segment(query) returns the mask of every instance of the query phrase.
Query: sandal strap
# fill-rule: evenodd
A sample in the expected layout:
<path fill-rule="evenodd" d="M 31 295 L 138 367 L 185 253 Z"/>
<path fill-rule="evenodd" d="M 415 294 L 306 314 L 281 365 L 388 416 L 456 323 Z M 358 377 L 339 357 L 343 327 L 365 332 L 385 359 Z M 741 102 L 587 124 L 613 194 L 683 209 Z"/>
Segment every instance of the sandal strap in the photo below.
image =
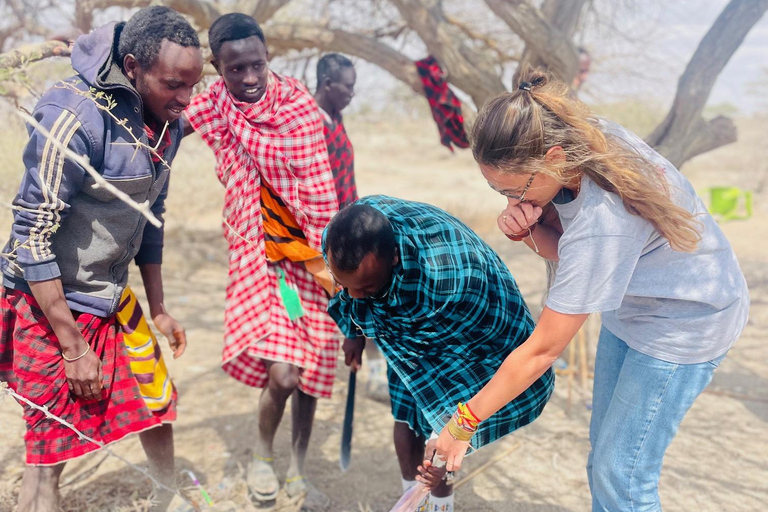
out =
<path fill-rule="evenodd" d="M 300 475 L 299 476 L 288 478 L 285 481 L 286 484 L 288 484 L 305 480 L 305 477 Z"/>
<path fill-rule="evenodd" d="M 253 454 L 253 459 L 258 460 L 264 462 L 270 463 L 274 462 L 274 457 L 264 457 L 257 455 Z"/>

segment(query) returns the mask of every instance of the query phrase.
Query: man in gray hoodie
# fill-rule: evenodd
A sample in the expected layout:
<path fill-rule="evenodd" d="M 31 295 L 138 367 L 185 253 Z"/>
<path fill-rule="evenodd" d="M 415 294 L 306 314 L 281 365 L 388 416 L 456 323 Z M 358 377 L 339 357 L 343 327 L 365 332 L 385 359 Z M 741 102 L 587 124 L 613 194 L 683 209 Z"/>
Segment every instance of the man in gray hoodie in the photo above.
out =
<path fill-rule="evenodd" d="M 65 156 L 62 146 L 87 157 L 100 176 L 139 203 L 148 203 L 155 217 L 162 219 L 170 168 L 182 136 L 179 119 L 201 75 L 203 63 L 195 30 L 177 13 L 163 6 L 139 10 L 127 23 L 111 24 L 77 39 L 71 58 L 76 75 L 53 86 L 37 103 L 33 115 L 42 128 L 29 127 L 30 138 L 23 157 L 26 170 L 14 206 L 14 223 L 0 263 L 4 280 L 0 295 L 0 378 L 19 394 L 73 424 L 81 433 L 106 445 L 138 431 L 154 476 L 166 486 L 174 486 L 172 429 L 164 422 L 174 418 L 175 410 L 152 411 L 142 399 L 116 319 L 132 259 L 140 268 L 154 325 L 167 337 L 176 358 L 183 352 L 187 341 L 182 327 L 165 311 L 161 274 L 163 231 L 96 182 L 81 165 Z M 40 412 L 25 406 L 27 462 L 19 497 L 19 512 L 58 510 L 58 480 L 66 461 L 100 448 Z M 165 509 L 172 495 L 161 491 L 157 509 Z M 137 148 L 135 138 L 144 143 Z"/>

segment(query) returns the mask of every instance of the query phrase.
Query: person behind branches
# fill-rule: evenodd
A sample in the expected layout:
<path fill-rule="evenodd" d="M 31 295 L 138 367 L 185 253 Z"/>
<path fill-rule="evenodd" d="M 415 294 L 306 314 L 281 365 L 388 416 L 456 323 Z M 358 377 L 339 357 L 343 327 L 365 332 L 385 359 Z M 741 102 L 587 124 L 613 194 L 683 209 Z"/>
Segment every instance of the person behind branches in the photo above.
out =
<path fill-rule="evenodd" d="M 42 128 L 31 127 L 23 159 L 26 170 L 15 201 L 12 231 L 2 259 L 3 286 L 0 295 L 0 376 L 13 390 L 68 422 L 85 435 L 107 445 L 138 432 L 153 475 L 164 486 L 175 488 L 173 433 L 169 422 L 175 418 L 175 390 L 166 385 L 151 389 L 153 404 L 133 371 L 134 356 L 147 374 L 141 376 L 144 383 L 165 370 L 157 347 L 146 354 L 129 355 L 119 323 L 132 326 L 130 334 L 144 333 L 147 344 L 152 337 L 133 295 L 126 287 L 130 262 L 138 264 L 155 326 L 167 337 L 175 357 L 181 356 L 187 344 L 184 329 L 165 309 L 161 271 L 164 229 L 149 224 L 144 216 L 97 183 L 82 166 L 65 155 L 61 146 L 86 157 L 105 180 L 140 203 L 148 202 L 155 217 L 162 220 L 170 169 L 182 136 L 179 119 L 202 72 L 203 62 L 196 32 L 181 15 L 163 6 L 139 10 L 128 22 L 107 25 L 77 39 L 72 52 L 72 66 L 78 75 L 52 86 L 38 102 L 32 114 Z M 58 510 L 58 481 L 66 462 L 100 448 L 39 411 L 24 405 L 26 464 L 17 506 L 20 512 Z M 154 510 L 166 510 L 173 493 L 160 491 Z M 145 148 L 135 148 L 132 132 Z"/>

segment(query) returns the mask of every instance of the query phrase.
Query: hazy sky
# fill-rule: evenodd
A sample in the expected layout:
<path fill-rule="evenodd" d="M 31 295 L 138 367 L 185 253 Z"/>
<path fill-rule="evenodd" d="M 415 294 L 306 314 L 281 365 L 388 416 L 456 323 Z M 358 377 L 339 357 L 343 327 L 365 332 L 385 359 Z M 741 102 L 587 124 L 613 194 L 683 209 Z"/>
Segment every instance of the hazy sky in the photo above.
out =
<path fill-rule="evenodd" d="M 663 7 L 651 1 L 645 4 L 650 6 L 639 14 L 639 19 L 624 17 L 620 20 L 620 28 L 646 35 L 641 49 L 611 38 L 611 44 L 601 44 L 606 38 L 585 41 L 597 55 L 596 70 L 589 82 L 605 84 L 605 91 L 612 94 L 636 94 L 670 102 L 675 92 L 677 81 L 701 40 L 728 2 L 724 0 L 673 0 L 664 3 Z M 764 16 L 753 28 L 719 77 L 710 97 L 710 103 L 731 102 L 746 114 L 766 104 L 766 99 L 748 93 L 749 83 L 762 79 L 768 82 L 768 17 Z M 632 76 L 628 70 L 616 70 L 624 67 L 646 70 L 647 78 Z M 625 62 L 620 58 L 611 58 L 613 52 L 622 54 L 621 50 L 630 50 Z"/>

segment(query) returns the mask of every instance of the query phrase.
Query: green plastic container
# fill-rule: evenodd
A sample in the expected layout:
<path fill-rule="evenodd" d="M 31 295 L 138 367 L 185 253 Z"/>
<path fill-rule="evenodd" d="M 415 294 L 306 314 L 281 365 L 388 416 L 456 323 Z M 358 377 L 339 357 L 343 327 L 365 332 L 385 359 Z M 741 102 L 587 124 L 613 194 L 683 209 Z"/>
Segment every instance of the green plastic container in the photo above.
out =
<path fill-rule="evenodd" d="M 741 220 L 750 218 L 753 213 L 753 195 L 751 191 L 745 191 L 737 187 L 713 187 L 708 189 L 710 199 L 709 212 L 720 221 Z"/>

